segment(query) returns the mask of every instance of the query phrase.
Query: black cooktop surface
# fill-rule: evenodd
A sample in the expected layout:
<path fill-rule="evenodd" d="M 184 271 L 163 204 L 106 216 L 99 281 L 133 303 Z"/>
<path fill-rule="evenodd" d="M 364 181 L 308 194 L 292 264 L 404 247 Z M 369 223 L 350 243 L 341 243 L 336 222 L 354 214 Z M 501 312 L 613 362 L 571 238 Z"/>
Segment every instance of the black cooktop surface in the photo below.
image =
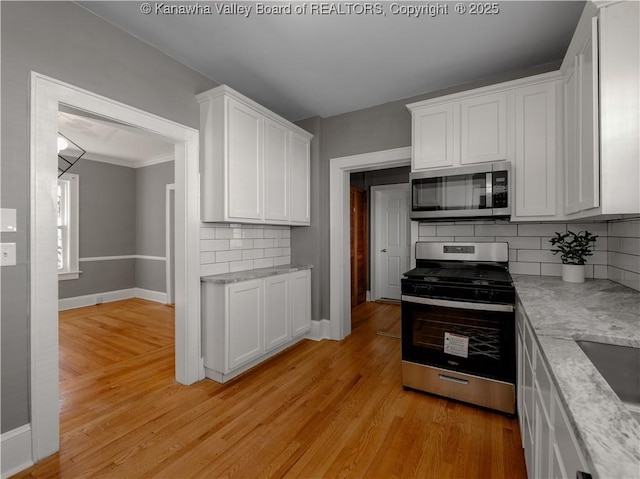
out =
<path fill-rule="evenodd" d="M 506 266 L 494 263 L 487 264 L 477 263 L 451 262 L 440 262 L 436 263 L 424 261 L 419 261 L 417 267 L 403 274 L 407 279 L 429 282 L 439 282 L 485 285 L 507 286 L 511 284 L 512 280 Z"/>

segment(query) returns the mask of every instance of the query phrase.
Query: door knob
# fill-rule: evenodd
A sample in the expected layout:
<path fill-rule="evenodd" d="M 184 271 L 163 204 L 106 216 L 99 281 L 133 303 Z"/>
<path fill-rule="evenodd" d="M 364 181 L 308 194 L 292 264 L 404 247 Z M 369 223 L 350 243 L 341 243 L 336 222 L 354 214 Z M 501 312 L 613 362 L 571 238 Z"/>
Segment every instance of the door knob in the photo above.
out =
<path fill-rule="evenodd" d="M 386 247 L 385 249 L 381 249 L 382 254 L 383 253 L 386 253 L 387 252 Z"/>

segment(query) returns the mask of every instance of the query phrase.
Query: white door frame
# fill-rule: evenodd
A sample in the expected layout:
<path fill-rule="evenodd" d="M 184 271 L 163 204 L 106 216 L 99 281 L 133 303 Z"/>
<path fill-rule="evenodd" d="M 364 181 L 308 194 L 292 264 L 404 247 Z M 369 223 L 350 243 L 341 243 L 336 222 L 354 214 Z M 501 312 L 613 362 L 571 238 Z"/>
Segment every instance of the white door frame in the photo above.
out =
<path fill-rule="evenodd" d="M 31 71 L 30 80 L 30 249 L 29 255 L 30 271 L 29 303 L 30 307 L 30 407 L 33 463 L 59 450 L 58 328 L 58 280 L 56 254 L 56 205 L 58 112 L 60 103 L 125 123 L 164 137 L 174 142 L 175 146 L 176 221 L 176 266 L 175 355 L 176 381 L 188 385 L 204 377 L 200 363 L 199 189 L 199 132 L 193 129 L 40 74 Z"/>
<path fill-rule="evenodd" d="M 171 300 L 173 296 L 172 277 L 174 273 L 171 267 L 172 256 L 173 256 L 171 249 L 171 243 L 175 240 L 171 233 L 172 232 L 171 221 L 171 192 L 173 191 L 175 195 L 175 183 L 166 185 L 165 212 L 165 252 L 166 302 L 168 304 L 173 304 Z M 175 196 L 174 197 L 174 212 L 175 210 Z"/>
<path fill-rule="evenodd" d="M 399 184 L 380 185 L 371 187 L 371 217 L 370 222 L 372 235 L 371 248 L 373 252 L 371 263 L 371 299 L 374 301 L 381 298 L 379 288 L 379 284 L 377 276 L 380 265 L 381 258 L 379 242 L 379 226 L 377 223 L 377 214 L 379 210 L 377 202 L 377 193 L 382 191 L 399 190 L 410 192 L 410 183 L 397 183 Z M 410 241 L 410 234 L 408 231 L 406 240 Z M 409 216 L 407 216 L 407 221 L 410 221 Z"/>
<path fill-rule="evenodd" d="M 351 333 L 350 274 L 350 221 L 349 202 L 350 173 L 411 165 L 411 147 L 400 148 L 331 159 L 330 164 L 330 310 L 330 338 L 336 340 L 342 340 Z"/>

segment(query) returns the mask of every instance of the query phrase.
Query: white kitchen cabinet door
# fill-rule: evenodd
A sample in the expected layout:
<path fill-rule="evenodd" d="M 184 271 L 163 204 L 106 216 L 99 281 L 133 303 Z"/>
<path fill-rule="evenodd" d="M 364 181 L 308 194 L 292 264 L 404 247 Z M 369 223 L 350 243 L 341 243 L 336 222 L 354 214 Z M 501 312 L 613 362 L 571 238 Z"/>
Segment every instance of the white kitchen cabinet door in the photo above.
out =
<path fill-rule="evenodd" d="M 288 129 L 283 125 L 265 117 L 264 124 L 264 177 L 265 199 L 265 220 L 285 221 L 289 219 L 289 204 L 290 172 L 288 150 Z"/>
<path fill-rule="evenodd" d="M 289 159 L 291 172 L 290 189 L 291 193 L 290 198 L 290 219 L 292 224 L 303 225 L 310 225 L 310 139 L 304 137 L 295 132 L 289 131 Z"/>
<path fill-rule="evenodd" d="M 623 1 L 608 4 L 600 9 L 600 44 L 599 53 L 600 85 L 601 183 L 601 202 L 602 214 L 640 214 L 640 87 L 640 6 L 640 1 Z"/>
<path fill-rule="evenodd" d="M 453 166 L 455 159 L 454 145 L 456 140 L 454 115 L 456 106 L 454 103 L 418 109 L 413 112 L 413 146 L 412 171 L 430 168 Z"/>
<path fill-rule="evenodd" d="M 515 210 L 512 214 L 512 220 L 556 215 L 556 151 L 557 147 L 556 138 L 556 88 L 557 82 L 553 81 L 515 89 L 515 111 L 516 145 L 514 169 L 515 183 Z"/>
<path fill-rule="evenodd" d="M 248 220 L 258 220 L 263 218 L 263 157 L 262 153 L 263 131 L 263 118 L 260 113 L 232 98 L 227 98 L 227 120 L 228 124 L 227 137 L 227 162 L 226 193 L 228 201 L 228 215 L 229 219 Z"/>
<path fill-rule="evenodd" d="M 578 471 L 589 472 L 582 454 L 579 450 L 572 428 L 557 394 L 555 392 L 553 405 L 554 411 L 554 432 L 553 455 L 552 461 L 557 469 L 553 471 L 552 477 L 557 477 L 565 479 L 572 479 L 576 477 Z"/>
<path fill-rule="evenodd" d="M 263 280 L 259 279 L 232 284 L 227 286 L 227 308 L 226 315 L 228 335 L 228 363 L 227 372 L 261 355 L 263 351 L 262 326 L 263 322 Z"/>
<path fill-rule="evenodd" d="M 289 285 L 289 275 L 286 274 L 265 278 L 264 283 L 264 328 L 265 350 L 269 351 L 286 342 L 291 339 L 290 300 Z"/>
<path fill-rule="evenodd" d="M 581 47 L 574 59 L 574 67 L 569 71 L 565 81 L 565 162 L 564 175 L 565 187 L 564 214 L 571 214 L 599 206 L 600 193 L 599 188 L 600 170 L 599 151 L 598 74 L 597 29 L 597 18 L 592 18 L 591 33 L 585 36 Z"/>
<path fill-rule="evenodd" d="M 298 271 L 290 274 L 291 310 L 292 335 L 295 337 L 303 334 L 307 332 L 311 329 L 311 270 L 306 270 Z"/>
<path fill-rule="evenodd" d="M 492 161 L 498 161 L 507 159 L 507 92 L 495 93 L 465 100 L 460 103 L 461 133 L 461 164 L 469 164 Z"/>

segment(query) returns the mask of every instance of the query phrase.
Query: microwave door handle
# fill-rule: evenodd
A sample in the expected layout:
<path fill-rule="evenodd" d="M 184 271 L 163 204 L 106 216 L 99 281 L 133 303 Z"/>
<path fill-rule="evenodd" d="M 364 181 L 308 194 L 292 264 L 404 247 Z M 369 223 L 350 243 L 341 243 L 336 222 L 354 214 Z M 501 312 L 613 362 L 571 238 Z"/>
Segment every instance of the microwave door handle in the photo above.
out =
<path fill-rule="evenodd" d="M 492 192 L 493 176 L 491 172 L 486 173 L 486 195 L 485 204 L 486 208 L 493 208 L 493 197 Z"/>

